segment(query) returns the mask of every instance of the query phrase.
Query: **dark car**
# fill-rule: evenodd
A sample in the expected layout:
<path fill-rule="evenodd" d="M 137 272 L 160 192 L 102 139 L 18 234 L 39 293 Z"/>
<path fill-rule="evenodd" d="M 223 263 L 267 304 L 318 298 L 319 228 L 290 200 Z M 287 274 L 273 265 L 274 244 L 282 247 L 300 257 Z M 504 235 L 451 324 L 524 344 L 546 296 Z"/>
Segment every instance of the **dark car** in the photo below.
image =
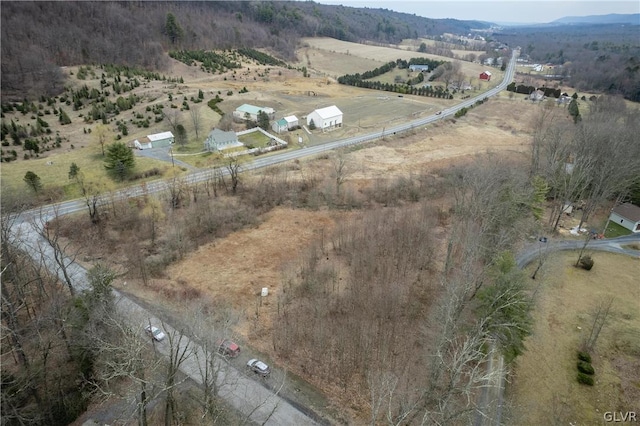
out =
<path fill-rule="evenodd" d="M 240 347 L 234 342 L 228 339 L 223 339 L 218 341 L 218 352 L 222 355 L 234 358 L 240 354 Z"/>
<path fill-rule="evenodd" d="M 263 362 L 256 359 L 252 359 L 248 361 L 247 366 L 250 369 L 255 373 L 260 375 L 263 377 L 268 377 L 270 374 L 270 370 L 269 366 L 264 363 Z"/>

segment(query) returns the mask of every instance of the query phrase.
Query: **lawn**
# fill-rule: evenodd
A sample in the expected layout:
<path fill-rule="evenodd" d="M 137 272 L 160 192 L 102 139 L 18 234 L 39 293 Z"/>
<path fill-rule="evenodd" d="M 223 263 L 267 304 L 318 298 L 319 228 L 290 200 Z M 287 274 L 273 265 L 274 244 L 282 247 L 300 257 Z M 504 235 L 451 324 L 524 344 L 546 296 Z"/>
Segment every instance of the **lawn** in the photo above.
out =
<path fill-rule="evenodd" d="M 243 143 L 247 148 L 260 148 L 267 147 L 271 139 L 259 131 L 249 133 L 245 134 L 238 137 L 239 142 Z"/>
<path fill-rule="evenodd" d="M 609 222 L 605 231 L 605 237 L 608 238 L 613 238 L 617 237 L 631 234 L 631 231 L 614 222 Z"/>
<path fill-rule="evenodd" d="M 526 352 L 517 359 L 512 379 L 507 388 L 509 424 L 535 425 L 542 424 L 570 424 L 583 425 L 602 424 L 603 413 L 609 411 L 640 411 L 640 311 L 638 307 L 640 292 L 637 279 L 640 274 L 640 261 L 636 258 L 600 252 L 592 253 L 595 264 L 591 271 L 575 268 L 576 252 L 554 254 L 545 264 L 543 276 L 530 284 L 536 289 L 533 333 L 525 342 Z M 583 340 L 589 336 L 593 322 L 593 314 L 599 305 L 613 297 L 610 313 L 591 354 L 595 371 L 593 387 L 577 383 L 576 354 Z"/>

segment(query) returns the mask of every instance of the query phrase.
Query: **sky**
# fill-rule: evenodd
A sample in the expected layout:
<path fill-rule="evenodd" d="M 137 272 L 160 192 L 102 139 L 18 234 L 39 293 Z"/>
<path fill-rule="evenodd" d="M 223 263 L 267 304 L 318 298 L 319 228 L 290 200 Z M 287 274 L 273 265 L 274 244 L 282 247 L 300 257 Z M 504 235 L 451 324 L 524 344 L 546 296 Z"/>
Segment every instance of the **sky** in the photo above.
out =
<path fill-rule="evenodd" d="M 566 0 L 562 1 L 546 0 L 539 0 L 535 1 L 527 0 L 490 1 L 482 0 L 366 0 L 314 0 L 318 3 L 325 4 L 341 4 L 345 6 L 361 8 L 381 8 L 431 18 L 452 18 L 462 20 L 478 20 L 499 23 L 547 23 L 566 16 L 579 16 L 615 14 L 631 14 L 640 13 L 640 0 L 629 1 L 585 0 Z"/>

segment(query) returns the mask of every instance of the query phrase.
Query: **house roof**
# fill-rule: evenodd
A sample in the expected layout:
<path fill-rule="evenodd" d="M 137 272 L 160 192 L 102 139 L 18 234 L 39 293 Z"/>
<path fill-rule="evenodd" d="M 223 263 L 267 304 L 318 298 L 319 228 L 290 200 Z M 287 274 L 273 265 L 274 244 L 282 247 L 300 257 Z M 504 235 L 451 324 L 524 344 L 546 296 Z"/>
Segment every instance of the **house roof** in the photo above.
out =
<path fill-rule="evenodd" d="M 220 129 L 214 128 L 209 134 L 208 140 L 209 138 L 215 143 L 228 143 L 237 141 L 237 136 L 235 132 L 231 131 L 224 131 Z"/>
<path fill-rule="evenodd" d="M 248 113 L 253 115 L 257 115 L 260 111 L 265 111 L 263 112 L 268 113 L 273 112 L 273 109 L 269 107 L 261 107 L 248 104 L 244 104 L 237 108 L 236 107 L 236 111 L 239 111 L 243 113 Z"/>
<path fill-rule="evenodd" d="M 157 134 L 147 135 L 147 137 L 151 142 L 165 139 L 169 138 L 173 138 L 175 136 L 169 131 L 166 132 L 158 133 Z"/>
<path fill-rule="evenodd" d="M 630 203 L 625 203 L 615 207 L 612 211 L 620 216 L 633 222 L 640 222 L 640 207 L 634 205 Z"/>
<path fill-rule="evenodd" d="M 286 126 L 287 124 L 287 120 L 284 118 L 281 119 L 277 121 L 277 125 L 282 126 Z"/>
<path fill-rule="evenodd" d="M 282 119 L 288 123 L 293 123 L 298 121 L 298 118 L 294 115 L 290 115 L 292 116 L 287 116 Z"/>
<path fill-rule="evenodd" d="M 492 75 L 490 71 L 483 71 L 482 75 L 483 74 L 490 76 Z"/>
<path fill-rule="evenodd" d="M 325 107 L 326 108 L 316 109 L 315 111 L 322 119 L 326 119 L 342 115 L 343 114 L 341 110 L 339 109 L 334 105 L 333 106 Z"/>

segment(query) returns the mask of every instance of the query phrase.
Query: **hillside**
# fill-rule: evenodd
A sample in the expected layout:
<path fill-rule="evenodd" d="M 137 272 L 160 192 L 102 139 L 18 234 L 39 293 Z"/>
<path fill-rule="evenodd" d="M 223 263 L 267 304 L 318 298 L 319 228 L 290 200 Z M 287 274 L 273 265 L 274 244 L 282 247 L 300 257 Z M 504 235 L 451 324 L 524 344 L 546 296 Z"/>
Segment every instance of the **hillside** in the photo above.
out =
<path fill-rule="evenodd" d="M 364 9 L 323 5 L 312 2 L 247 2 L 243 1 L 189 2 L 13 2 L 2 2 L 1 17 L 2 92 L 4 98 L 38 97 L 42 94 L 55 95 L 62 89 L 63 76 L 58 67 L 85 64 L 98 64 L 109 63 L 140 66 L 154 71 L 163 70 L 167 63 L 162 53 L 175 49 L 225 49 L 241 47 L 263 48 L 286 60 L 295 60 L 295 51 L 300 37 L 313 37 L 322 36 L 355 42 L 366 40 L 383 43 L 398 43 L 403 39 L 435 34 L 468 32 L 473 28 L 487 28 L 488 24 L 474 21 L 436 20 L 380 9 Z"/>

